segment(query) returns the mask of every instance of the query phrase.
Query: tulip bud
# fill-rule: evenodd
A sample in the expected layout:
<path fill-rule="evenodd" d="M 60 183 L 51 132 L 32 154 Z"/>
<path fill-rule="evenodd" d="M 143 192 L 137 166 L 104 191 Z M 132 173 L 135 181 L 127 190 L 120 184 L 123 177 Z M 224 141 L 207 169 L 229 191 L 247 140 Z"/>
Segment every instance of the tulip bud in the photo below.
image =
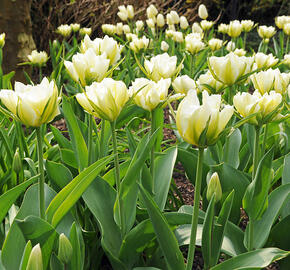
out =
<path fill-rule="evenodd" d="M 171 11 L 170 14 L 174 25 L 175 24 L 179 24 L 180 20 L 180 18 L 177 12 L 175 11 Z"/>
<path fill-rule="evenodd" d="M 178 31 L 174 31 L 173 34 L 172 39 L 176 42 L 180 43 L 183 42 L 184 38 L 183 40 L 183 33 Z"/>
<path fill-rule="evenodd" d="M 184 30 L 188 28 L 189 25 L 187 20 L 185 16 L 181 16 L 180 19 L 180 28 Z"/>
<path fill-rule="evenodd" d="M 81 36 L 85 36 L 86 35 L 90 36 L 92 32 L 92 30 L 93 29 L 84 27 L 82 28 L 81 28 L 79 32 Z"/>
<path fill-rule="evenodd" d="M 241 23 L 242 27 L 242 31 L 247 32 L 251 31 L 254 26 L 254 22 L 250 20 L 242 20 Z"/>
<path fill-rule="evenodd" d="M 226 49 L 230 52 L 235 50 L 235 46 L 236 47 L 234 42 L 230 41 L 229 41 L 226 47 Z"/>
<path fill-rule="evenodd" d="M 290 36 L 290 23 L 286 23 L 288 24 L 284 24 L 283 28 L 283 32 L 288 36 Z"/>
<path fill-rule="evenodd" d="M 216 173 L 217 172 L 213 173 L 210 179 L 208 184 L 206 196 L 208 201 L 210 201 L 213 195 L 215 194 L 215 203 L 217 203 L 220 199 L 221 201 L 222 195 L 222 190 L 218 174 Z"/>
<path fill-rule="evenodd" d="M 194 24 L 193 22 L 192 29 L 192 33 L 196 33 L 200 34 L 201 38 L 203 35 L 203 31 L 199 24 L 195 22 Z"/>
<path fill-rule="evenodd" d="M 169 48 L 168 42 L 167 44 L 165 41 L 162 41 L 161 44 L 161 50 L 165 52 L 167 52 Z"/>
<path fill-rule="evenodd" d="M 70 24 L 70 26 L 73 32 L 76 32 L 80 30 L 80 24 L 76 23 L 72 24 Z"/>
<path fill-rule="evenodd" d="M 152 19 L 148 19 L 147 18 L 146 23 L 149 28 L 155 28 L 155 23 L 153 19 L 151 18 Z"/>
<path fill-rule="evenodd" d="M 276 31 L 274 27 L 272 26 L 267 27 L 267 26 L 263 25 L 265 26 L 259 26 L 257 31 L 258 31 L 259 36 L 266 41 L 266 40 L 271 38 L 271 37 L 275 35 Z"/>
<path fill-rule="evenodd" d="M 106 34 L 110 35 L 114 35 L 116 32 L 116 26 L 111 24 L 103 24 L 101 28 L 102 28 L 102 31 Z"/>
<path fill-rule="evenodd" d="M 165 25 L 165 20 L 163 14 L 158 14 L 157 17 L 157 26 L 161 28 Z"/>
<path fill-rule="evenodd" d="M 67 264 L 71 261 L 71 258 L 73 253 L 73 249 L 71 244 L 69 240 L 65 235 L 63 232 L 59 237 L 58 253 L 58 257 L 62 263 Z"/>
<path fill-rule="evenodd" d="M 147 16 L 149 18 L 153 18 L 151 19 L 155 18 L 158 13 L 158 11 L 154 5 L 152 3 L 146 10 Z"/>
<path fill-rule="evenodd" d="M 0 49 L 2 49 L 4 47 L 5 43 L 5 33 L 1 33 L 3 34 L 0 34 Z"/>
<path fill-rule="evenodd" d="M 71 26 L 70 26 L 66 24 L 65 25 L 61 25 L 57 28 L 56 32 L 60 34 L 61 35 L 66 38 L 66 37 L 70 36 L 71 32 L 72 31 Z"/>
<path fill-rule="evenodd" d="M 12 169 L 17 173 L 15 174 L 19 174 L 20 170 L 21 172 L 22 167 L 22 163 L 19 152 L 19 148 L 17 148 L 16 152 L 15 152 L 12 165 Z"/>
<path fill-rule="evenodd" d="M 122 5 L 118 7 L 119 11 L 117 14 L 118 17 L 123 21 L 127 21 L 128 17 L 128 13 L 126 7 L 123 5 Z"/>
<path fill-rule="evenodd" d="M 201 19 L 206 20 L 208 16 L 208 13 L 205 5 L 201 4 L 202 5 L 199 5 L 198 11 L 198 15 Z"/>
<path fill-rule="evenodd" d="M 129 25 L 125 24 L 127 25 L 123 25 L 123 30 L 124 34 L 130 33 L 130 29 Z"/>
<path fill-rule="evenodd" d="M 123 34 L 123 23 L 121 22 L 119 23 L 117 23 L 116 26 L 116 34 L 120 36 Z"/>
<path fill-rule="evenodd" d="M 173 25 L 174 23 L 173 24 L 173 19 L 170 13 L 169 12 L 166 16 L 166 23 L 169 25 Z"/>
<path fill-rule="evenodd" d="M 43 270 L 43 265 L 42 254 L 40 246 L 40 244 L 38 244 L 32 248 L 28 261 L 26 268 L 26 270 Z"/>

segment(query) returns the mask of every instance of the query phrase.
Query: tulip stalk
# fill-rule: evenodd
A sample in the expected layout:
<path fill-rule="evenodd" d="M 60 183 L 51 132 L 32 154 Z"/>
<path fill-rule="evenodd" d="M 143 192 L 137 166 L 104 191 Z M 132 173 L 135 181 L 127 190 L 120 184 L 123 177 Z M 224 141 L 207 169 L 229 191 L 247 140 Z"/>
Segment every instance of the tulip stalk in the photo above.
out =
<path fill-rule="evenodd" d="M 260 127 L 256 125 L 255 130 L 254 146 L 253 153 L 253 165 L 252 180 L 254 179 L 258 165 L 259 161 L 259 141 Z"/>
<path fill-rule="evenodd" d="M 195 185 L 194 200 L 193 213 L 192 217 L 191 228 L 190 240 L 189 247 L 186 270 L 191 270 L 192 268 L 194 256 L 195 248 L 196 236 L 198 221 L 199 208 L 200 194 L 201 189 L 202 173 L 203 159 L 204 149 L 199 147 L 198 156 L 197 166 L 196 177 Z"/>
<path fill-rule="evenodd" d="M 104 143 L 105 127 L 105 119 L 101 119 L 101 134 L 99 144 L 100 153 L 99 157 L 102 158 L 104 155 L 104 145 L 103 141 Z"/>
<path fill-rule="evenodd" d="M 155 152 L 155 146 L 154 144 L 151 150 L 150 168 L 150 172 L 152 177 L 153 183 L 153 194 L 154 192 L 154 168 L 155 170 L 154 166 Z M 156 128 L 156 114 L 155 110 L 152 110 L 151 113 L 151 135 L 155 132 Z"/>
<path fill-rule="evenodd" d="M 110 121 L 111 127 L 112 136 L 113 148 L 114 159 L 115 173 L 115 178 L 117 194 L 118 208 L 118 212 L 120 219 L 121 231 L 122 239 L 124 235 L 124 220 L 122 210 L 122 200 L 120 200 L 120 183 L 121 185 L 120 178 L 120 172 L 118 155 L 117 148 L 116 129 L 116 121 L 112 121 L 111 123 Z"/>
<path fill-rule="evenodd" d="M 37 127 L 36 130 L 37 139 L 38 157 L 38 167 L 40 176 L 39 177 L 39 208 L 40 218 L 44 219 L 45 217 L 45 203 L 44 184 L 44 173 L 43 154 L 43 140 L 41 132 L 41 127 Z"/>
<path fill-rule="evenodd" d="M 264 131 L 263 140 L 261 151 L 261 156 L 263 156 L 265 151 L 266 142 L 267 142 L 268 129 L 268 125 L 266 124 L 265 123 Z"/>
<path fill-rule="evenodd" d="M 92 132 L 93 134 L 92 120 L 93 116 L 92 115 L 88 115 L 88 149 L 89 163 L 88 165 L 92 164 L 93 160 L 93 154 L 92 149 L 93 151 L 92 147 L 93 149 L 92 140 Z"/>

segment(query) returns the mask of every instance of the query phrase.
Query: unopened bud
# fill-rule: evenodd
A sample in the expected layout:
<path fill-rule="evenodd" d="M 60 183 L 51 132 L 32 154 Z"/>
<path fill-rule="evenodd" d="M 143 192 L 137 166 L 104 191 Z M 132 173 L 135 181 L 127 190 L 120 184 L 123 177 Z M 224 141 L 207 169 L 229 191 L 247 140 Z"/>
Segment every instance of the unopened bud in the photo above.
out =
<path fill-rule="evenodd" d="M 208 201 L 210 201 L 213 195 L 214 193 L 215 195 L 215 202 L 217 202 L 221 199 L 222 195 L 222 190 L 218 174 L 215 172 L 211 177 L 209 181 L 206 196 Z"/>
<path fill-rule="evenodd" d="M 62 233 L 59 237 L 58 257 L 60 260 L 60 261 L 67 265 L 70 261 L 72 256 L 73 250 L 72 246 L 68 238 Z"/>
<path fill-rule="evenodd" d="M 40 244 L 36 244 L 38 245 L 34 246 L 30 254 L 27 265 L 26 270 L 43 270 L 42 252 L 41 251 Z"/>
<path fill-rule="evenodd" d="M 0 49 L 4 47 L 5 43 L 5 33 L 1 33 L 3 34 L 0 34 Z"/>
<path fill-rule="evenodd" d="M 19 149 L 17 148 L 16 152 L 15 152 L 12 165 L 12 169 L 18 174 L 21 171 L 22 167 L 22 163 L 19 152 Z"/>

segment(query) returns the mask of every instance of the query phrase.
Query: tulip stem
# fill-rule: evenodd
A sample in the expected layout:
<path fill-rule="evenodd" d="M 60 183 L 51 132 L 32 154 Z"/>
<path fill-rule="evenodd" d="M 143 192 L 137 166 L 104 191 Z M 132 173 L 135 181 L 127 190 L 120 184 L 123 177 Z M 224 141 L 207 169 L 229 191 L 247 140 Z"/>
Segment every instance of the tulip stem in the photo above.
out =
<path fill-rule="evenodd" d="M 289 39 L 289 36 L 287 36 L 286 45 L 285 52 L 287 55 L 288 51 Z"/>
<path fill-rule="evenodd" d="M 246 42 L 247 36 L 247 32 L 244 32 L 244 36 L 243 45 L 243 49 L 247 50 L 246 49 Z"/>
<path fill-rule="evenodd" d="M 104 155 L 104 142 L 105 126 L 105 119 L 101 119 L 101 132 L 99 144 L 100 153 L 99 157 L 102 158 Z"/>
<path fill-rule="evenodd" d="M 40 176 L 39 177 L 39 210 L 40 216 L 43 220 L 45 217 L 45 203 L 44 184 L 44 175 L 43 156 L 43 144 L 42 146 L 43 139 L 42 141 L 41 127 L 37 127 L 36 130 L 37 138 L 38 158 L 38 168 Z"/>
<path fill-rule="evenodd" d="M 42 74 L 42 67 L 39 67 L 39 79 L 40 83 L 41 83 L 43 75 Z"/>
<path fill-rule="evenodd" d="M 248 224 L 249 228 L 249 232 L 248 245 L 248 251 L 252 251 L 253 249 L 253 240 L 254 236 L 253 238 L 254 230 L 253 221 L 250 220 Z"/>
<path fill-rule="evenodd" d="M 268 126 L 266 123 L 264 129 L 263 142 L 261 148 L 261 156 L 265 155 L 264 154 L 267 140 L 268 130 Z"/>
<path fill-rule="evenodd" d="M 89 164 L 87 165 L 91 165 L 93 161 L 93 156 L 92 156 L 93 154 L 92 147 L 93 149 L 92 144 L 92 135 L 93 131 L 92 124 L 92 120 L 93 116 L 92 115 L 88 115 L 88 150 L 89 160 Z"/>
<path fill-rule="evenodd" d="M 256 125 L 255 130 L 254 146 L 253 153 L 253 166 L 252 179 L 254 179 L 258 165 L 259 159 L 259 138 L 260 128 L 261 127 L 257 126 Z"/>
<path fill-rule="evenodd" d="M 152 187 L 153 191 L 153 195 L 154 193 L 154 167 L 155 151 L 155 144 L 154 144 L 151 150 L 150 171 L 152 177 L 153 185 Z M 155 121 L 156 123 L 156 114 L 153 109 L 153 111 L 151 111 L 151 135 L 155 132 L 156 128 Z"/>
<path fill-rule="evenodd" d="M 204 150 L 203 148 L 199 148 L 197 165 L 196 178 L 195 183 L 194 200 L 193 213 L 192 217 L 191 230 L 189 247 L 186 270 L 191 270 L 192 268 L 194 257 L 195 248 L 196 236 L 198 222 L 199 206 L 200 196 L 201 186 L 202 174 L 203 158 Z"/>
<path fill-rule="evenodd" d="M 124 235 L 124 220 L 122 210 L 122 201 L 120 198 L 120 175 L 119 162 L 117 148 L 116 129 L 115 131 L 116 126 L 116 122 L 114 121 L 109 123 L 111 124 L 111 127 L 112 136 L 113 146 L 114 161 L 115 171 L 115 178 L 117 194 L 118 208 L 118 212 L 120 220 L 121 231 L 122 239 Z"/>

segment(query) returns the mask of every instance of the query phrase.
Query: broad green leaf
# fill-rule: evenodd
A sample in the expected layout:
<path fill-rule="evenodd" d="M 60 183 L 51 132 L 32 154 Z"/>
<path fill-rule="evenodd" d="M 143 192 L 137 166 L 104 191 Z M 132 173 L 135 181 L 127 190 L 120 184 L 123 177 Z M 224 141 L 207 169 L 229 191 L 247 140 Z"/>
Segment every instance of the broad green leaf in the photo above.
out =
<path fill-rule="evenodd" d="M 231 270 L 236 269 L 234 270 L 243 269 L 261 269 L 265 267 L 266 267 L 273 262 L 281 259 L 284 258 L 290 254 L 290 252 L 281 250 L 282 249 L 274 248 L 263 248 L 265 249 L 260 249 L 242 254 L 227 260 L 220 264 L 210 269 L 213 270 Z"/>
<path fill-rule="evenodd" d="M 0 136 L 1 140 L 3 143 L 5 147 L 7 153 L 7 157 L 9 164 L 11 164 L 12 166 L 13 156 L 14 156 L 11 143 L 10 144 L 10 140 L 8 134 L 8 133 L 5 128 L 1 125 L 0 130 Z"/>
<path fill-rule="evenodd" d="M 226 141 L 224 147 L 224 151 L 223 161 L 235 168 L 238 168 L 240 162 L 239 159 L 239 152 L 242 140 L 242 138 L 241 133 L 239 129 L 235 129 L 235 130 L 230 136 L 226 138 Z"/>
<path fill-rule="evenodd" d="M 146 205 L 148 213 L 153 225 L 154 230 L 156 234 L 161 250 L 162 250 L 169 269 L 179 270 L 180 269 L 185 269 L 184 260 L 183 256 L 179 248 L 178 243 L 175 236 L 170 228 L 168 223 L 156 204 L 150 196 L 148 192 L 141 186 L 139 186 L 141 194 Z"/>
<path fill-rule="evenodd" d="M 60 148 L 66 148 L 72 150 L 72 146 L 70 141 L 62 134 L 60 130 L 51 125 L 50 124 L 50 128 L 54 136 L 54 138 L 57 142 Z"/>
<path fill-rule="evenodd" d="M 96 219 L 97 219 L 99 228 L 101 233 L 101 243 L 104 250 L 108 256 L 112 265 L 116 265 L 116 269 L 126 269 L 122 262 L 118 258 L 120 247 L 122 242 L 121 237 L 121 233 L 120 229 L 117 225 L 114 220 L 114 215 L 113 210 L 116 198 L 116 191 L 104 180 L 100 177 L 97 177 L 95 182 L 94 180 L 84 193 L 82 197 L 90 210 Z"/>
<path fill-rule="evenodd" d="M 105 157 L 99 160 L 84 170 L 67 185 L 57 194 L 48 207 L 46 211 L 47 220 L 52 224 L 55 228 L 57 225 L 68 211 L 69 211 L 78 200 L 87 188 L 103 169 L 112 159 L 114 157 L 110 156 L 109 157 Z"/>
<path fill-rule="evenodd" d="M 155 171 L 154 175 L 155 179 L 154 186 L 154 200 L 156 204 L 157 204 L 161 211 L 163 210 L 165 206 L 168 193 L 170 186 L 173 171 L 177 155 L 177 148 L 176 146 L 168 148 L 166 151 L 163 152 L 161 156 L 160 156 L 155 159 Z"/>
<path fill-rule="evenodd" d="M 59 235 L 52 226 L 44 220 L 38 217 L 34 216 L 29 216 L 23 220 L 16 220 L 16 223 L 19 227 L 22 232 L 24 237 L 26 241 L 31 241 L 33 247 L 39 243 L 41 247 L 43 263 L 44 269 L 46 269 L 49 263 L 51 254 L 54 246 L 55 241 Z"/>
<path fill-rule="evenodd" d="M 69 169 L 67 168 L 62 164 L 47 160 L 45 165 L 47 174 L 51 182 L 52 182 L 57 185 L 60 189 L 64 188 L 73 178 L 73 177 Z"/>
<path fill-rule="evenodd" d="M 29 258 L 32 248 L 32 246 L 31 241 L 28 241 L 25 247 L 21 261 L 20 268 L 18 269 L 22 270 L 26 270 L 26 268 Z"/>
<path fill-rule="evenodd" d="M 141 171 L 153 145 L 155 140 L 158 133 L 155 131 L 152 136 L 150 133 L 145 135 L 139 143 L 133 157 L 126 174 L 124 178 L 121 183 L 120 190 L 120 200 L 122 200 L 123 208 L 124 222 L 125 228 L 123 228 L 126 233 L 130 230 L 135 221 L 136 208 L 138 192 L 138 180 L 140 179 Z M 115 210 L 115 221 L 120 225 L 120 221 L 118 211 L 116 211 L 118 208 L 118 202 L 117 200 L 114 208 Z"/>
<path fill-rule="evenodd" d="M 254 179 L 247 188 L 243 200 L 243 207 L 247 213 L 251 221 L 259 219 L 262 215 L 268 205 L 268 191 L 270 186 L 271 180 L 271 172 L 273 155 L 273 151 L 271 150 L 267 153 L 266 153 L 259 163 L 257 170 L 256 175 Z"/>
<path fill-rule="evenodd" d="M 253 236 L 254 234 L 253 244 L 253 248 L 262 248 L 267 240 L 272 226 L 278 217 L 282 210 L 285 203 L 289 199 L 290 189 L 290 183 L 281 186 L 272 191 L 269 197 L 269 205 L 267 209 L 264 213 L 260 220 L 256 220 L 253 224 L 254 229 Z M 249 231 L 247 226 L 245 234 L 248 235 Z"/>
<path fill-rule="evenodd" d="M 119 116 L 116 121 L 116 127 L 119 128 L 123 127 L 125 125 L 134 117 L 142 117 L 146 113 L 145 110 L 138 106 L 134 104 L 131 105 L 127 106 L 121 111 L 121 112 Z"/>
<path fill-rule="evenodd" d="M 115 167 L 114 167 L 106 173 L 103 177 L 103 179 L 107 181 L 111 186 L 114 186 L 115 184 Z M 130 160 L 126 160 L 125 162 L 121 163 L 119 167 L 120 169 L 120 178 L 122 179 L 125 175 L 128 169 L 130 162 Z"/>
<path fill-rule="evenodd" d="M 276 246 L 282 249 L 286 250 L 290 250 L 290 238 L 289 229 L 290 219 L 290 215 L 283 219 L 279 222 L 272 228 L 270 236 L 271 242 L 274 242 Z"/>
<path fill-rule="evenodd" d="M 158 108 L 157 106 L 151 113 L 153 119 L 151 119 L 151 127 L 154 127 L 154 131 L 157 127 L 158 128 L 160 129 L 156 132 L 158 133 L 155 143 L 154 147 L 155 151 L 160 152 L 161 150 L 161 145 L 163 138 L 163 131 L 164 119 L 164 115 L 163 108 Z M 154 120 L 154 124 L 153 122 Z"/>
<path fill-rule="evenodd" d="M 212 249 L 212 238 L 214 237 L 213 232 L 214 211 L 215 203 L 214 204 L 215 199 L 215 194 L 211 199 L 207 209 L 203 225 L 202 234 L 202 244 L 201 248 L 204 261 L 204 266 L 207 270 L 209 268 L 213 250 Z"/>
<path fill-rule="evenodd" d="M 79 126 L 78 123 L 77 119 L 69 102 L 67 98 L 63 98 L 63 101 L 62 106 L 65 119 L 68 126 L 70 136 L 75 153 L 78 163 L 78 167 L 80 171 L 87 167 L 88 163 L 88 151 L 86 143 Z"/>
<path fill-rule="evenodd" d="M 133 270 L 162 270 L 160 268 L 150 267 L 137 267 L 133 268 Z"/>
<path fill-rule="evenodd" d="M 38 179 L 39 175 L 35 176 L 13 188 L 7 191 L 7 192 L 0 196 L 0 222 L 2 222 L 6 215 L 8 211 L 12 205 L 21 194 L 26 190 L 28 186 L 35 182 Z"/>
<path fill-rule="evenodd" d="M 65 149 L 60 149 L 61 160 L 67 165 L 71 166 L 73 168 L 78 169 L 78 163 L 75 156 L 75 152 L 73 150 Z"/>

